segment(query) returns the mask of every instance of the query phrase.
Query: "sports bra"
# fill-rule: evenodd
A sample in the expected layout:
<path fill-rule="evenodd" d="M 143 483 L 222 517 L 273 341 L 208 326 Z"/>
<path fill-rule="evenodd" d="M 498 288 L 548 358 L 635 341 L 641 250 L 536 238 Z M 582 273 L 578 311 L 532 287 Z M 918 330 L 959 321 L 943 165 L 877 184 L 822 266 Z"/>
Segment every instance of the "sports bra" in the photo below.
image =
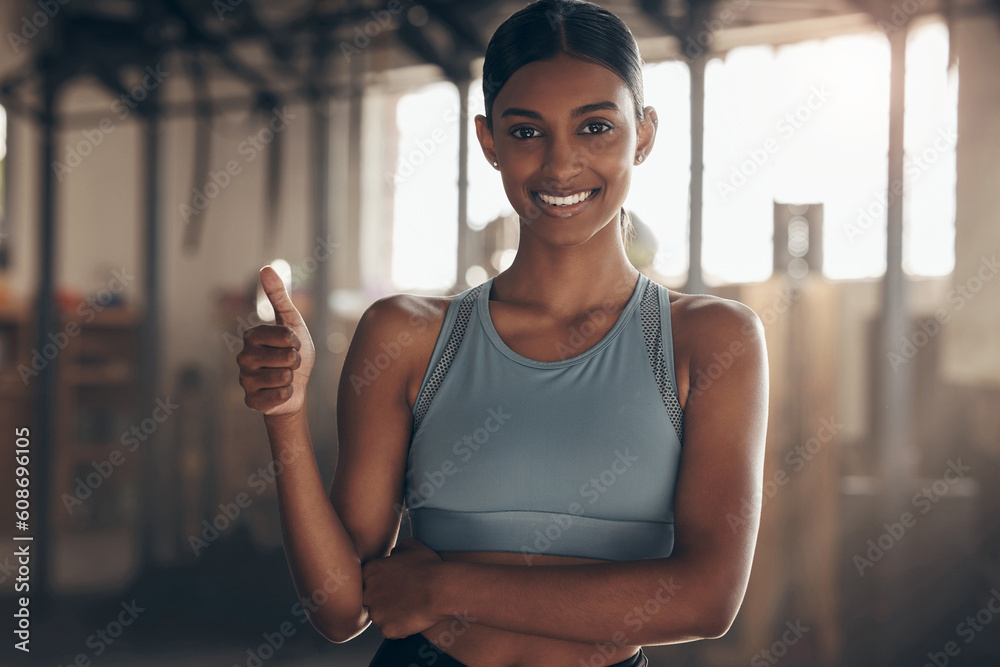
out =
<path fill-rule="evenodd" d="M 529 563 L 535 553 L 620 561 L 670 556 L 674 542 L 674 496 L 683 436 L 683 415 L 676 387 L 668 290 L 641 273 L 630 297 L 611 329 L 593 346 L 584 350 L 579 333 L 605 315 L 598 313 L 576 330 L 555 361 L 530 360 L 509 348 L 499 336 L 490 316 L 489 301 L 493 278 L 462 292 L 451 300 L 413 408 L 413 426 L 406 467 L 404 501 L 414 537 L 436 551 L 491 551 L 524 553 Z"/>

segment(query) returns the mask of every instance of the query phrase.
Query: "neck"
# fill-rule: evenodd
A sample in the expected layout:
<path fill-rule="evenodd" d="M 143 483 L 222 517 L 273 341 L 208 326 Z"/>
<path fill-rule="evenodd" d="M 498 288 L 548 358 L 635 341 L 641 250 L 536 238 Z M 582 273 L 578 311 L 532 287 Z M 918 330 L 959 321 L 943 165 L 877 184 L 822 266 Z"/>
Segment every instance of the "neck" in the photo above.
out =
<path fill-rule="evenodd" d="M 538 309 L 557 316 L 573 315 L 600 307 L 607 308 L 624 304 L 632 294 L 640 273 L 628 260 L 622 241 L 619 225 L 610 223 L 585 242 L 572 246 L 556 246 L 542 242 L 533 234 L 522 231 L 516 256 L 511 266 L 493 280 L 492 300 L 520 304 Z"/>

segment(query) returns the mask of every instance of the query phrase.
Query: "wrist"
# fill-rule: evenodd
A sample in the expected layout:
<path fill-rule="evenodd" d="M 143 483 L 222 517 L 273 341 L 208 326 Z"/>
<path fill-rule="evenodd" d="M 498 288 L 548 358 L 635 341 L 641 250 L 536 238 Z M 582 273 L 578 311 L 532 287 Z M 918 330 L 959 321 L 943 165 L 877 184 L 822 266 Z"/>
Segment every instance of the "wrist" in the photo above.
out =
<path fill-rule="evenodd" d="M 300 408 L 293 412 L 281 414 L 263 414 L 264 421 L 267 426 L 285 427 L 291 425 L 297 425 L 306 421 L 306 409 L 304 405 Z"/>
<path fill-rule="evenodd" d="M 440 620 L 458 613 L 454 592 L 457 586 L 462 570 L 463 563 L 446 561 L 440 561 L 432 565 L 429 569 L 427 582 L 430 588 L 428 598 L 432 614 Z"/>

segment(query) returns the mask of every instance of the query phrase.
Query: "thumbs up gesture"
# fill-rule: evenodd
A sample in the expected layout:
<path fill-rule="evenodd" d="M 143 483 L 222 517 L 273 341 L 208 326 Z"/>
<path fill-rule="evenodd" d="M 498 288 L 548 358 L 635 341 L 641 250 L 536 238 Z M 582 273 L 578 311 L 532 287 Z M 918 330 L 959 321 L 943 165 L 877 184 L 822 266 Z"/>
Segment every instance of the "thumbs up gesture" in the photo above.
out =
<path fill-rule="evenodd" d="M 315 349 L 309 332 L 300 314 L 291 301 L 277 272 L 269 265 L 260 270 L 261 284 L 275 312 L 276 325 L 257 325 L 245 331 L 243 349 L 237 356 L 240 373 L 240 383 L 246 392 L 245 401 L 247 406 L 266 415 L 289 415 L 302 412 L 305 405 L 305 390 L 315 359 Z"/>

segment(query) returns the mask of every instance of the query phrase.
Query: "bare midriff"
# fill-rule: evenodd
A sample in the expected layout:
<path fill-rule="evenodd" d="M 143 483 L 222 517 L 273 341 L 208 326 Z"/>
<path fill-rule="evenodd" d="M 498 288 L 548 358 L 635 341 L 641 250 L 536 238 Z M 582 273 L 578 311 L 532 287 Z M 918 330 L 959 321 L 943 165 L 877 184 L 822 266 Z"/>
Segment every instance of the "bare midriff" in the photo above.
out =
<path fill-rule="evenodd" d="M 471 667 L 547 667 L 553 665 L 571 667 L 595 665 L 612 665 L 632 657 L 640 649 L 639 645 L 612 646 L 610 642 L 590 643 L 571 641 L 509 631 L 480 624 L 465 616 L 457 615 L 443 620 L 420 633 L 430 642 L 457 660 Z M 479 552 L 439 552 L 442 560 L 474 563 L 528 565 L 522 553 L 477 551 Z M 532 554 L 531 566 L 600 563 L 606 560 L 541 554 Z"/>

